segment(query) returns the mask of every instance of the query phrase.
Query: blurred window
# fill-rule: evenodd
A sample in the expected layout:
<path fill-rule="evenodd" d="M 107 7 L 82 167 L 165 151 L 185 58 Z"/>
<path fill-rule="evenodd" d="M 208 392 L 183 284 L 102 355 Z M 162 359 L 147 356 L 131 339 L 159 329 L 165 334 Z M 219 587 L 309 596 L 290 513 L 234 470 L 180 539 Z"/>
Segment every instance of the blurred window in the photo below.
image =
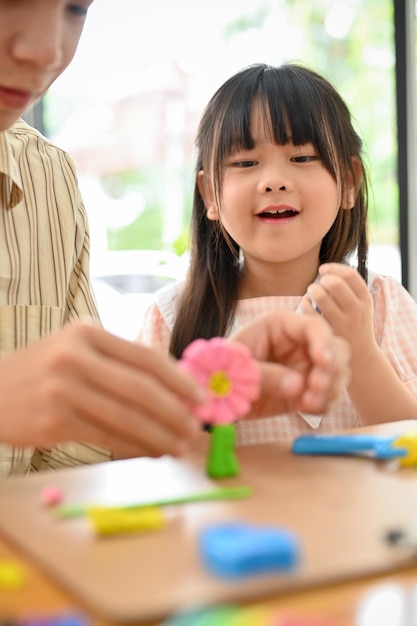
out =
<path fill-rule="evenodd" d="M 45 133 L 74 156 L 77 165 L 81 188 L 91 224 L 93 272 L 99 273 L 103 258 L 109 251 L 141 249 L 165 250 L 181 254 L 186 248 L 193 189 L 194 139 L 198 122 L 204 106 L 221 83 L 243 66 L 256 62 L 279 63 L 291 60 L 300 61 L 324 74 L 338 89 L 350 107 L 363 141 L 371 179 L 370 208 L 371 237 L 375 248 L 371 260 L 374 269 L 399 276 L 400 270 L 398 248 L 398 203 L 395 95 L 395 59 L 393 5 L 391 0 L 244 0 L 214 0 L 210 2 L 179 0 L 121 0 L 97 0 L 92 6 L 74 62 L 51 88 L 44 101 Z"/>

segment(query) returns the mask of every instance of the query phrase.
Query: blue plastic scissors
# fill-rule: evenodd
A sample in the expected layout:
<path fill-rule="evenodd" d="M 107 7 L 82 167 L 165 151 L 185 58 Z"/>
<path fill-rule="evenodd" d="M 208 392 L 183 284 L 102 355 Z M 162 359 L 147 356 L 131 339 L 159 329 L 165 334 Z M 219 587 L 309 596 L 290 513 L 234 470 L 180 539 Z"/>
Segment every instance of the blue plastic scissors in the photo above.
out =
<path fill-rule="evenodd" d="M 392 436 L 388 437 L 366 434 L 336 435 L 317 434 L 319 435 L 304 435 L 297 438 L 293 441 L 292 448 L 292 452 L 296 454 L 315 455 L 351 455 L 368 456 L 381 459 L 387 459 L 405 457 L 408 452 L 405 448 L 391 446 L 399 436 Z"/>

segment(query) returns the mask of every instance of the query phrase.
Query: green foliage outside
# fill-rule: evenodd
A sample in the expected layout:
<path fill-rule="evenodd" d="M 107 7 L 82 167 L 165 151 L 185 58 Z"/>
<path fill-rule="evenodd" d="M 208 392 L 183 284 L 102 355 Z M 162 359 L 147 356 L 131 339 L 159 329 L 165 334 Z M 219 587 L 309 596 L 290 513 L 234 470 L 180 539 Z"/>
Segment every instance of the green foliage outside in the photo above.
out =
<path fill-rule="evenodd" d="M 191 205 L 192 200 L 188 193 L 185 197 L 185 205 L 183 209 L 183 226 L 178 236 L 167 243 L 163 240 L 164 220 L 164 214 L 163 207 L 158 195 L 160 188 L 158 181 L 163 180 L 164 173 L 158 168 L 129 171 L 103 178 L 101 182 L 109 195 L 113 197 L 123 196 L 129 189 L 141 192 L 147 199 L 145 208 L 131 223 L 121 228 L 108 230 L 108 250 L 148 249 L 158 250 L 167 249 L 181 255 L 189 249 L 189 231 L 188 226 L 190 221 Z M 184 189 L 190 183 L 184 180 Z"/>

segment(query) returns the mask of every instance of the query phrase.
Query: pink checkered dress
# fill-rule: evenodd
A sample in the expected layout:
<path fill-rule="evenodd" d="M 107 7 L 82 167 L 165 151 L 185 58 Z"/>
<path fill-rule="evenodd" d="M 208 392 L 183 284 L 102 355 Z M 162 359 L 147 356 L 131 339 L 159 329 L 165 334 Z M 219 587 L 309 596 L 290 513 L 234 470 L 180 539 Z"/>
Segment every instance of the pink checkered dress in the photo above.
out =
<path fill-rule="evenodd" d="M 413 394 L 417 396 L 417 304 L 408 292 L 394 278 L 370 273 L 369 286 L 374 301 L 374 328 L 377 342 L 400 378 Z M 273 442 L 282 439 L 291 439 L 299 435 L 315 432 L 328 433 L 361 426 L 361 421 L 351 402 L 346 389 L 339 400 L 322 416 L 303 415 L 296 413 L 288 414 L 262 419 L 240 421 L 237 428 L 237 445 L 244 445 Z M 176 313 L 176 299 L 183 283 L 176 283 L 157 292 L 154 302 L 145 313 L 143 325 L 137 341 L 167 351 Z M 300 296 L 270 296 L 242 300 L 238 302 L 234 324 L 229 334 L 236 332 L 241 326 L 255 319 L 264 312 L 279 309 L 296 310 L 301 300 Z"/>

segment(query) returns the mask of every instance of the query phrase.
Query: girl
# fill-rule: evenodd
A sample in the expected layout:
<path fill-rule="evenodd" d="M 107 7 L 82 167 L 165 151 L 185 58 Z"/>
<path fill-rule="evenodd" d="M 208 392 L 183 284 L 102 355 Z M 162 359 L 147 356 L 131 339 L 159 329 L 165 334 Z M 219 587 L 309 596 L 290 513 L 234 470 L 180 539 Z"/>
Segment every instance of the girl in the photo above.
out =
<path fill-rule="evenodd" d="M 296 64 L 286 64 L 279 67 L 257 64 L 244 69 L 225 82 L 210 100 L 201 120 L 196 141 L 198 151 L 192 225 L 191 263 L 186 281 L 161 291 L 146 315 L 141 341 L 164 348 L 178 358 L 193 339 L 231 334 L 266 310 L 284 309 L 324 316 L 336 333 L 347 340 L 351 348 L 352 380 L 341 399 L 325 415 L 312 415 L 294 412 L 262 420 L 241 421 L 238 427 L 238 444 L 259 443 L 316 431 L 328 432 L 374 423 L 417 418 L 417 305 L 405 289 L 392 278 L 367 273 L 367 178 L 361 152 L 361 141 L 354 129 L 347 106 L 329 82 L 315 72 Z M 356 270 L 347 264 L 353 256 L 358 260 Z"/>

